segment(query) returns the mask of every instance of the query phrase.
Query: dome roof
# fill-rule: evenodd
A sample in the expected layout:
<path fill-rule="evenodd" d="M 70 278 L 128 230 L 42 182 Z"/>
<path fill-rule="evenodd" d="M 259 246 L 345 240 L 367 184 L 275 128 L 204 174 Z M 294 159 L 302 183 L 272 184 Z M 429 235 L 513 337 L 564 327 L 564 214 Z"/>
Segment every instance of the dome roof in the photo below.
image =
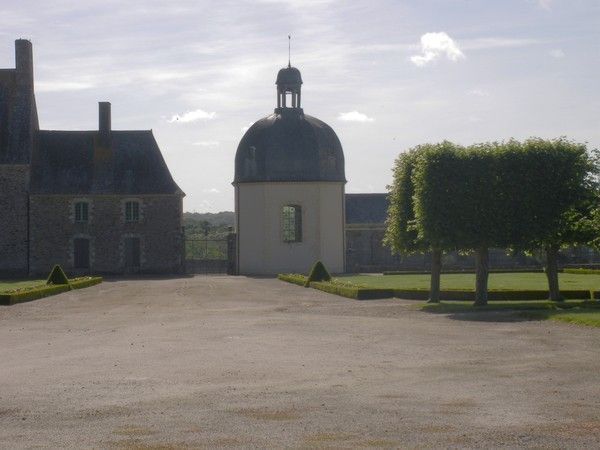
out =
<path fill-rule="evenodd" d="M 296 67 L 289 67 L 280 69 L 277 76 L 276 83 L 278 85 L 302 85 L 302 80 L 300 71 Z"/>
<path fill-rule="evenodd" d="M 316 118 L 303 114 L 301 109 L 292 109 L 278 108 L 275 113 L 258 121 L 245 133 L 238 147 L 235 160 L 235 174 L 234 183 L 273 181 L 336 181 L 345 182 L 344 156 L 341 144 L 336 134 L 330 126 Z"/>

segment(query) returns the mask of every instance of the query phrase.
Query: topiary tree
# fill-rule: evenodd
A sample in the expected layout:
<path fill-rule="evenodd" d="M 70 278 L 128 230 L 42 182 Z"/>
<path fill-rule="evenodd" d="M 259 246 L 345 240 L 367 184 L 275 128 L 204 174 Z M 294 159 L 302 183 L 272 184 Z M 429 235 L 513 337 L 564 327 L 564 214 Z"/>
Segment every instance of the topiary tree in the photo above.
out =
<path fill-rule="evenodd" d="M 596 151 L 594 160 L 588 153 L 585 146 L 562 138 L 553 140 L 531 139 L 523 143 L 513 140 L 503 143 L 485 143 L 463 148 L 449 142 L 418 147 L 397 160 L 394 170 L 394 183 L 391 188 L 386 242 L 395 251 L 419 251 L 426 247 L 439 251 L 452 249 L 475 252 L 476 268 L 475 305 L 487 304 L 487 289 L 489 273 L 489 247 L 497 247 L 530 250 L 542 247 L 545 251 L 550 300 L 560 300 L 557 257 L 561 246 L 577 244 L 600 245 L 598 237 L 600 233 L 599 159 Z M 439 270 L 432 266 L 432 293 L 439 284 Z"/>
<path fill-rule="evenodd" d="M 561 247 L 585 244 L 593 245 L 600 229 L 595 222 L 594 217 L 599 204 L 598 189 L 598 167 L 588 152 L 585 144 L 578 143 L 562 138 L 551 140 L 533 138 L 524 142 L 523 146 L 529 157 L 529 172 L 530 184 L 521 190 L 519 197 L 514 200 L 521 203 L 531 228 L 528 233 L 522 226 L 521 233 L 527 238 L 523 240 L 527 250 L 542 248 L 546 257 L 545 272 L 548 279 L 550 301 L 561 301 L 558 274 L 558 254 Z"/>
<path fill-rule="evenodd" d="M 487 288 L 489 272 L 489 247 L 503 246 L 507 233 L 502 206 L 497 196 L 498 180 L 494 155 L 496 144 L 480 144 L 465 148 L 448 142 L 444 142 L 424 153 L 415 167 L 414 176 L 415 193 L 414 198 L 415 222 L 419 231 L 419 237 L 430 243 L 433 248 L 473 251 L 476 257 L 476 269 L 475 304 L 482 305 L 487 303 Z"/>
<path fill-rule="evenodd" d="M 432 257 L 429 302 L 435 303 L 439 302 L 442 250 L 438 248 L 433 248 L 429 242 L 419 236 L 418 227 L 416 223 L 414 208 L 414 186 L 413 173 L 418 162 L 420 154 L 434 149 L 439 145 L 445 145 L 449 143 L 440 144 L 426 144 L 415 147 L 399 155 L 394 164 L 392 185 L 388 186 L 389 192 L 389 203 L 385 234 L 383 244 L 389 247 L 393 254 L 410 254 L 431 251 Z"/>
<path fill-rule="evenodd" d="M 307 288 L 310 284 L 310 282 L 317 281 L 331 281 L 331 276 L 321 261 L 317 261 L 313 266 L 306 281 L 305 285 Z"/>
<path fill-rule="evenodd" d="M 51 271 L 47 279 L 46 284 L 61 285 L 69 284 L 69 280 L 60 265 L 55 265 Z"/>

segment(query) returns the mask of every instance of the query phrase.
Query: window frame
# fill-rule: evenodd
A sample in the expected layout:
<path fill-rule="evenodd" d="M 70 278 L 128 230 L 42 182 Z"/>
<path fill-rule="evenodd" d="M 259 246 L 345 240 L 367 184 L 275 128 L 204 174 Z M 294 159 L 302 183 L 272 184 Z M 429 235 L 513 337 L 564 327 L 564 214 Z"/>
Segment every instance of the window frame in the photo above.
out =
<path fill-rule="evenodd" d="M 89 223 L 89 216 L 90 206 L 88 201 L 79 200 L 74 203 L 74 221 L 77 223 Z"/>
<path fill-rule="evenodd" d="M 296 243 L 300 243 L 303 241 L 302 224 L 302 206 L 298 204 L 286 204 L 281 207 L 282 217 L 282 225 L 281 229 L 282 235 L 282 241 L 289 244 Z"/>
<path fill-rule="evenodd" d="M 125 202 L 124 208 L 125 222 L 128 223 L 135 223 L 140 221 L 140 202 L 136 200 L 129 200 Z"/>

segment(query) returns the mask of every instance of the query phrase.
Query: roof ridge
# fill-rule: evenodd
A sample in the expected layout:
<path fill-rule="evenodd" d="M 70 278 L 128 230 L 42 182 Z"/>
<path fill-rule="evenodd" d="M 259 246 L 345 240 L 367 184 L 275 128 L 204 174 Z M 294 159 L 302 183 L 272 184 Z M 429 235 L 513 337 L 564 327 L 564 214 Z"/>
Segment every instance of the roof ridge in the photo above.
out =
<path fill-rule="evenodd" d="M 40 129 L 39 132 L 63 133 L 75 133 L 73 134 L 79 133 L 83 134 L 84 133 L 98 133 L 100 130 L 68 130 L 46 129 Z M 152 129 L 142 129 L 140 130 L 111 130 L 111 133 L 152 133 Z"/>

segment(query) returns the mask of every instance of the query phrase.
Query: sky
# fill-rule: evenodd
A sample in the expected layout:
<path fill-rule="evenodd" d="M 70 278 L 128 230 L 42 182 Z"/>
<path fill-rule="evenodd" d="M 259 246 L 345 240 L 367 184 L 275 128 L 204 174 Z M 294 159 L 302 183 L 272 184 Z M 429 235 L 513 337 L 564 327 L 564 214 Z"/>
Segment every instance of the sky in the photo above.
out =
<path fill-rule="evenodd" d="M 302 103 L 305 112 L 330 124 L 342 142 L 346 159 L 347 193 L 386 191 L 395 157 L 415 145 L 447 139 L 463 144 L 537 136 L 547 138 L 563 136 L 600 148 L 600 0 L 258 0 L 254 1 L 206 0 L 90 0 L 16 1 L 0 0 L 0 68 L 14 67 L 14 39 L 27 38 L 33 42 L 36 97 L 42 129 L 86 130 L 98 128 L 98 101 L 112 102 L 112 129 L 152 129 L 174 178 L 186 194 L 185 211 L 214 212 L 233 209 L 234 156 L 240 139 L 252 123 L 272 113 L 276 102 L 275 77 L 288 60 L 288 35 L 292 35 L 291 61 L 303 73 Z"/>

